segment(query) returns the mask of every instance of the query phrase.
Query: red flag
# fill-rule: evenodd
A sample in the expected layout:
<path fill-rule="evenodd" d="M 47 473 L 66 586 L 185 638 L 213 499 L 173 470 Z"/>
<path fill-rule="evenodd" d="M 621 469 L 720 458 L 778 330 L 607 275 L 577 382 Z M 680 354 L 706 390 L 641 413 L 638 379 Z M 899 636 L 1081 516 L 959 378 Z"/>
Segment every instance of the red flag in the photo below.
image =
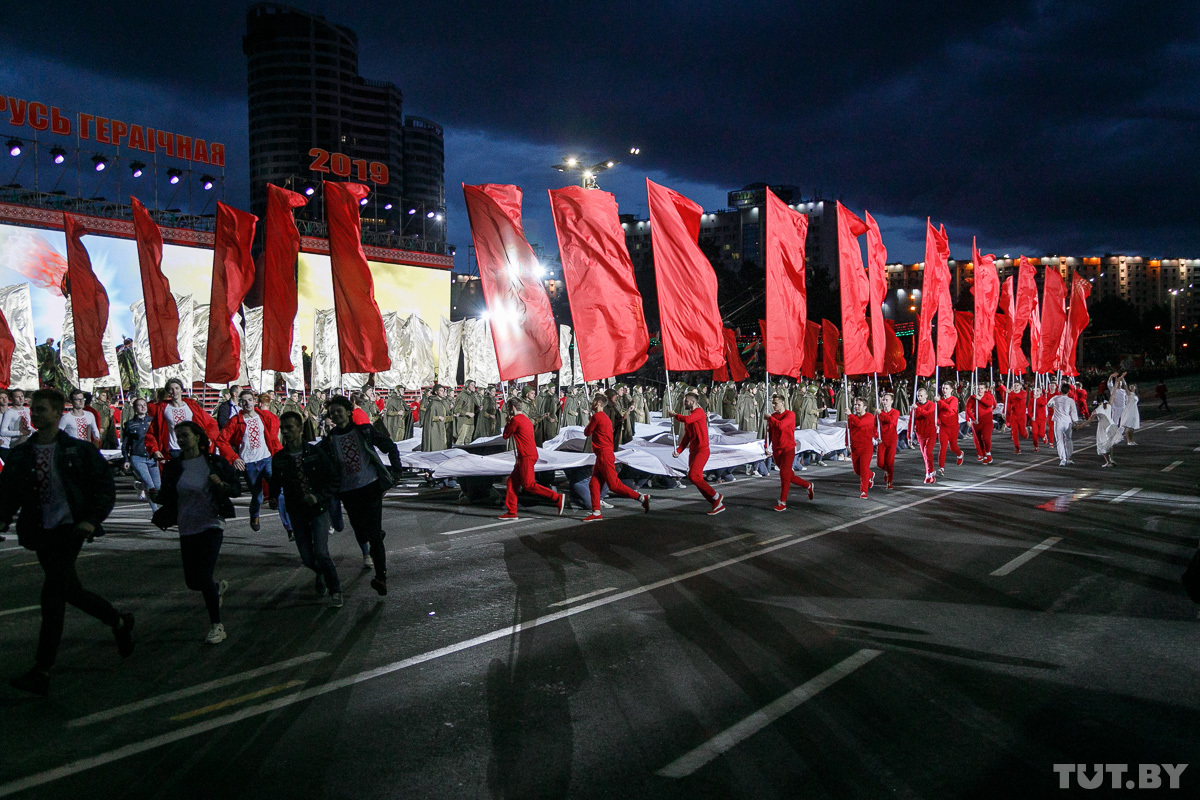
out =
<path fill-rule="evenodd" d="M 1009 343 L 1011 327 L 1011 318 L 1006 314 L 996 314 L 994 318 L 994 329 L 993 338 L 995 343 L 998 369 L 1001 374 L 1007 374 L 1009 370 Z"/>
<path fill-rule="evenodd" d="M 1072 281 L 1069 309 L 1067 315 L 1067 323 L 1064 328 L 1059 360 L 1060 368 L 1073 374 L 1077 374 L 1076 363 L 1078 338 L 1091 320 L 1087 310 L 1087 300 L 1091 291 L 1091 283 L 1076 273 Z"/>
<path fill-rule="evenodd" d="M 298 293 L 296 281 L 296 264 L 300 246 L 300 236 L 295 222 L 293 209 L 306 205 L 307 199 L 298 193 L 268 183 L 263 258 L 264 272 L 263 295 L 262 369 L 290 372 L 295 368 L 290 359 L 295 319 L 298 306 Z"/>
<path fill-rule="evenodd" d="M 738 349 L 736 333 L 733 329 L 723 328 L 722 332 L 723 336 L 725 356 L 728 362 L 733 381 L 742 381 L 750 376 L 742 361 Z"/>
<path fill-rule="evenodd" d="M 981 256 L 973 238 L 974 306 L 974 368 L 987 367 L 991 360 L 991 354 L 996 341 L 994 335 L 996 310 L 999 299 L 1000 283 L 994 263 L 996 257 L 991 254 Z"/>
<path fill-rule="evenodd" d="M 1012 315 L 1012 331 L 1010 343 L 1010 349 L 1016 348 L 1020 349 L 1024 332 L 1033 317 L 1037 303 L 1036 268 L 1023 254 L 1019 259 L 1018 273 Z M 1010 362 L 1014 358 L 1010 354 Z"/>
<path fill-rule="evenodd" d="M 631 259 L 626 247 L 615 198 L 611 193 L 572 186 L 549 191 L 552 211 L 569 299 L 577 349 L 585 380 L 589 382 L 635 371 L 647 361 L 649 338 Z"/>
<path fill-rule="evenodd" d="M 341 373 L 370 373 L 387 371 L 391 365 L 382 317 L 374 295 L 373 279 L 361 241 L 360 201 L 369 195 L 368 186 L 351 182 L 341 183 L 324 181 L 326 219 L 329 230 L 330 256 Z"/>
<path fill-rule="evenodd" d="M 763 328 L 767 373 L 797 378 L 805 368 L 805 340 L 807 329 L 805 255 L 808 216 L 789 209 L 774 193 L 766 189 L 766 323 Z"/>
<path fill-rule="evenodd" d="M 943 355 L 935 353 L 932 335 L 932 325 L 935 314 L 939 316 L 939 327 L 938 344 L 942 346 L 943 340 L 939 311 L 944 293 L 948 294 L 949 277 L 948 270 L 948 260 L 949 250 L 946 236 L 933 228 L 931 221 L 927 218 L 925 258 L 922 282 L 921 312 L 918 316 L 916 370 L 917 376 L 926 376 L 934 374 L 936 366 L 942 366 L 942 360 L 950 361 L 951 353 Z"/>
<path fill-rule="evenodd" d="M 973 338 L 974 316 L 973 312 L 954 311 L 954 319 L 957 337 L 957 342 L 954 352 L 954 365 L 956 370 L 971 370 L 974 356 Z"/>
<path fill-rule="evenodd" d="M 837 379 L 841 374 L 838 362 L 838 354 L 839 332 L 835 325 L 828 320 L 822 320 L 823 374 L 827 379 Z"/>
<path fill-rule="evenodd" d="M 890 320 L 884 320 L 884 325 L 887 336 L 883 373 L 890 375 L 903 372 L 907 365 L 905 357 L 903 344 L 895 332 L 894 322 Z"/>
<path fill-rule="evenodd" d="M 1030 338 L 1030 360 L 1034 373 L 1040 373 L 1050 371 L 1048 368 L 1044 368 L 1041 360 L 1042 342 L 1040 312 L 1035 292 L 1034 303 L 1029 322 Z"/>
<path fill-rule="evenodd" d="M 682 195 L 647 179 L 652 248 L 657 287 L 665 366 L 669 370 L 711 370 L 719 368 L 724 363 L 722 323 L 717 297 L 716 273 L 697 245 L 702 210 L 700 206 Z"/>
<path fill-rule="evenodd" d="M 1020 341 L 1015 334 L 1013 321 L 1016 314 L 1016 300 L 1013 294 L 1013 279 L 1010 275 L 1002 284 L 999 305 L 1004 314 L 996 314 L 996 341 L 1000 371 L 1021 375 L 1030 366 L 1020 345 Z M 1002 330 L 1000 321 L 1003 320 L 1003 341 L 1001 341 Z M 1003 356 L 999 351 L 1003 347 Z"/>
<path fill-rule="evenodd" d="M 142 203 L 131 196 L 132 212 L 146 316 L 152 368 L 159 368 L 179 363 L 182 359 L 178 352 L 178 335 L 179 319 L 178 310 L 168 281 L 161 269 L 163 246 L 161 232 Z"/>
<path fill-rule="evenodd" d="M 2 310 L 0 310 L 0 389 L 8 389 L 11 381 L 11 365 L 16 343 Z"/>
<path fill-rule="evenodd" d="M 485 298 L 489 312 L 501 381 L 560 370 L 559 333 L 550 306 L 549 298 L 538 277 L 541 267 L 524 235 L 521 218 L 522 189 L 511 185 L 487 184 L 477 186 L 462 184 Z"/>
<path fill-rule="evenodd" d="M 948 266 L 949 254 L 948 237 L 944 225 L 940 225 L 938 235 L 938 269 L 941 276 L 939 282 L 940 295 L 938 302 L 937 333 L 937 366 L 948 367 L 953 365 L 953 356 L 957 341 L 953 313 L 953 301 L 950 294 L 950 275 Z"/>
<path fill-rule="evenodd" d="M 802 368 L 803 376 L 810 379 L 816 379 L 816 366 L 818 350 L 819 335 L 822 326 L 808 319 L 806 323 L 806 330 L 804 342 L 804 358 Z"/>
<path fill-rule="evenodd" d="M 211 287 L 205 374 L 205 381 L 215 383 L 228 383 L 237 380 L 241 365 L 240 336 L 232 320 L 254 280 L 254 264 L 250 253 L 257 217 L 226 205 L 218 200 L 214 241 L 214 256 Z"/>
<path fill-rule="evenodd" d="M 94 274 L 88 253 L 80 238 L 88 232 L 83 223 L 72 216 L 64 213 L 64 228 L 66 236 L 68 262 L 67 277 L 71 301 L 76 355 L 79 378 L 97 378 L 107 376 L 109 371 L 103 348 L 103 335 L 107 325 L 109 313 L 109 300 L 106 290 Z"/>
<path fill-rule="evenodd" d="M 874 359 L 870 349 L 870 332 L 864 315 L 870 299 L 870 284 L 863 266 L 861 251 L 857 238 L 868 230 L 866 224 L 838 202 L 836 206 L 837 215 L 841 316 L 842 322 L 842 350 L 844 369 L 849 374 L 866 374 L 874 371 Z"/>
<path fill-rule="evenodd" d="M 1066 288 L 1058 268 L 1045 269 L 1044 278 L 1043 303 L 1041 317 L 1041 371 L 1050 372 L 1062 369 L 1059 359 L 1063 333 L 1066 322 Z"/>
<path fill-rule="evenodd" d="M 887 292 L 887 282 L 886 265 L 887 251 L 883 244 L 881 234 L 877 223 L 869 213 L 865 212 L 867 233 L 868 278 L 870 289 L 870 302 L 869 309 L 871 328 L 871 349 L 873 356 L 873 372 L 884 373 L 888 338 L 884 323 L 882 305 Z"/>

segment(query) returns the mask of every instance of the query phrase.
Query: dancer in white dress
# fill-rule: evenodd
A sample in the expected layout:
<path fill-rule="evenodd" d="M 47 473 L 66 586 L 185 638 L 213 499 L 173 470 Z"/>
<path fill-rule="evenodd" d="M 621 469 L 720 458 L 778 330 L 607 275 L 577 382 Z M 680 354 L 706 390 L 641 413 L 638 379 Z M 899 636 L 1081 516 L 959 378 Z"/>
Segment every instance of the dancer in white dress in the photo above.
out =
<path fill-rule="evenodd" d="M 1094 410 L 1089 422 L 1097 423 L 1096 446 L 1097 452 L 1102 456 L 1105 462 L 1101 467 L 1110 467 L 1115 465 L 1111 455 L 1112 448 L 1120 435 L 1120 428 L 1113 419 L 1111 405 L 1106 401 L 1102 400 Z"/>
<path fill-rule="evenodd" d="M 1140 420 L 1139 401 L 1136 384 L 1132 384 L 1127 387 L 1125 409 L 1121 419 L 1121 427 L 1124 431 L 1125 443 L 1130 446 L 1138 444 L 1133 440 L 1133 431 L 1140 429 Z"/>

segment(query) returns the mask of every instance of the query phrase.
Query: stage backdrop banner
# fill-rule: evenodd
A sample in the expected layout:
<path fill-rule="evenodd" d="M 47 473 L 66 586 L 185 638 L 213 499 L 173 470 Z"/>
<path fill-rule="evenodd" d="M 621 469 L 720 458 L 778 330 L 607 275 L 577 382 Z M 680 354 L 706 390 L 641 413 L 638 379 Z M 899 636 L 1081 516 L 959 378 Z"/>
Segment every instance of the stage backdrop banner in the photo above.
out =
<path fill-rule="evenodd" d="M 313 334 L 314 347 L 312 353 L 312 375 L 311 386 L 314 391 L 324 391 L 341 387 L 341 378 L 337 345 L 336 321 L 332 309 L 316 309 L 314 313 Z"/>
<path fill-rule="evenodd" d="M 458 364 L 462 346 L 463 324 L 462 320 L 451 323 L 445 318 L 441 319 L 441 347 L 442 357 L 439 363 L 438 376 L 438 384 L 452 387 L 457 385 Z"/>
<path fill-rule="evenodd" d="M 401 327 L 401 355 L 404 369 L 399 382 L 406 390 L 415 391 L 434 384 L 435 379 L 434 339 L 432 330 L 419 315 L 414 313 L 410 315 Z M 494 348 L 492 354 L 494 360 Z"/>
<path fill-rule="evenodd" d="M 263 308 L 243 308 L 244 332 L 242 342 L 241 383 L 246 384 L 257 393 L 274 389 L 274 372 L 262 369 Z"/>
<path fill-rule="evenodd" d="M 30 284 L 22 283 L 0 287 L 0 307 L 7 321 L 14 342 L 9 371 L 9 389 L 22 389 L 28 392 L 38 389 L 40 385 L 38 371 L 32 309 L 30 298 Z"/>
<path fill-rule="evenodd" d="M 168 379 L 176 378 L 183 382 L 185 387 L 191 387 L 193 378 L 202 379 L 203 371 L 197 374 L 193 370 L 195 357 L 194 340 L 197 335 L 203 335 L 207 346 L 207 329 L 200 334 L 196 333 L 194 306 L 191 296 L 172 295 L 179 314 L 180 323 L 177 329 L 177 351 L 187 356 L 178 363 L 157 369 L 152 368 L 148 323 L 143 300 L 132 303 L 130 309 L 134 324 L 134 351 L 139 387 L 155 389 L 164 387 Z"/>
<path fill-rule="evenodd" d="M 559 324 L 559 348 L 561 367 L 558 373 L 558 386 L 565 387 L 572 385 L 572 371 L 570 354 L 572 338 L 572 330 L 570 326 L 563 324 Z M 645 358 L 643 353 L 643 363 Z"/>
<path fill-rule="evenodd" d="M 115 335 L 110 325 L 101 336 L 100 349 L 105 359 L 108 373 L 98 378 L 80 378 L 77 357 L 76 338 L 71 311 L 71 299 L 67 298 L 67 313 L 65 317 L 61 338 L 61 349 L 60 358 L 64 373 L 71 384 L 89 393 L 98 387 L 118 387 L 120 378 L 115 348 Z"/>

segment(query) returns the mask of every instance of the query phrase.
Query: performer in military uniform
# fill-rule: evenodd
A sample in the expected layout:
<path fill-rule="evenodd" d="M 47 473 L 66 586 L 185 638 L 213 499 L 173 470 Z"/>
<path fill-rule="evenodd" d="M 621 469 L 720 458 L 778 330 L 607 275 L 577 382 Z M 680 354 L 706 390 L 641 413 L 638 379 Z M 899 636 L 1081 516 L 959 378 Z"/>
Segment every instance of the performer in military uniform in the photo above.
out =
<path fill-rule="evenodd" d="M 125 338 L 122 346 L 118 348 L 117 353 L 118 366 L 120 375 L 121 386 L 128 396 L 138 393 L 139 388 L 139 377 L 133 340 L 129 338 Z"/>
<path fill-rule="evenodd" d="M 544 442 L 557 436 L 559 426 L 558 419 L 560 410 L 557 394 L 552 386 L 548 385 L 537 396 L 534 407 L 535 431 L 535 438 L 537 446 L 542 446 Z"/>
<path fill-rule="evenodd" d="M 420 422 L 422 426 L 422 436 L 421 451 L 426 452 L 433 452 L 447 449 L 449 445 L 447 429 L 447 423 L 451 416 L 451 406 L 446 397 L 446 387 L 438 384 L 434 389 L 433 395 L 429 398 L 420 418 Z"/>
<path fill-rule="evenodd" d="M 390 391 L 384 409 L 384 424 L 390 438 L 395 442 L 404 441 L 405 417 L 410 416 L 408 406 L 404 399 L 402 391 L 399 387 L 393 387 Z"/>
<path fill-rule="evenodd" d="M 499 434 L 502 429 L 499 424 L 499 410 L 496 397 L 497 386 L 491 385 L 486 390 L 479 392 L 478 403 L 478 409 L 476 414 L 474 436 L 478 438 L 490 437 Z"/>
<path fill-rule="evenodd" d="M 480 405 L 475 382 L 471 380 L 466 382 L 463 391 L 459 393 L 453 405 L 452 411 L 455 421 L 455 445 L 460 447 L 469 444 L 475 437 L 475 421 Z"/>
<path fill-rule="evenodd" d="M 115 449 L 119 446 L 115 426 L 113 409 L 109 401 L 108 391 L 104 389 L 97 389 L 88 405 L 95 413 L 97 417 L 97 426 L 100 432 L 100 449 Z"/>
<path fill-rule="evenodd" d="M 649 424 L 649 408 L 644 388 L 640 383 L 634 389 L 632 397 L 632 419 L 634 424 Z"/>
<path fill-rule="evenodd" d="M 569 426 L 578 426 L 578 422 L 581 399 L 578 393 L 578 387 L 574 385 L 570 387 L 564 400 L 560 422 L 562 427 Z"/>

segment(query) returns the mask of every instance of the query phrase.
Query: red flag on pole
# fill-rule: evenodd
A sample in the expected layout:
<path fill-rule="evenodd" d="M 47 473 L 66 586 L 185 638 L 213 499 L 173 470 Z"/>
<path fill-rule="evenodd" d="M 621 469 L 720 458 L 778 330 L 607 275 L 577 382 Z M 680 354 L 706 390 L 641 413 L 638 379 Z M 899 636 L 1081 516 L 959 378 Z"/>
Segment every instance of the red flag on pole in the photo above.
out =
<path fill-rule="evenodd" d="M 109 371 L 103 348 L 103 335 L 107 325 L 109 313 L 109 300 L 106 290 L 94 274 L 89 255 L 80 238 L 88 232 L 83 223 L 72 216 L 64 213 L 64 228 L 66 236 L 68 263 L 67 276 L 71 301 L 76 354 L 79 378 L 97 378 L 107 376 Z"/>
<path fill-rule="evenodd" d="M 702 210 L 700 206 L 682 195 L 647 179 L 652 248 L 657 288 L 665 366 L 667 370 L 716 370 L 725 362 L 721 316 L 717 300 L 717 285 L 715 272 L 697 245 Z"/>
<path fill-rule="evenodd" d="M 893 320 L 884 320 L 885 331 L 887 336 L 883 373 L 890 375 L 903 372 L 907 365 L 905 357 L 903 344 L 895 332 L 895 326 Z"/>
<path fill-rule="evenodd" d="M 571 186 L 549 191 L 551 206 L 569 299 L 576 344 L 584 379 L 589 382 L 635 371 L 646 362 L 649 340 L 642 305 L 619 217 L 617 201 L 611 193 Z"/>
<path fill-rule="evenodd" d="M 804 343 L 804 358 L 802 369 L 803 376 L 810 379 L 815 379 L 819 340 L 821 325 L 809 319 L 806 323 L 806 329 Z"/>
<path fill-rule="evenodd" d="M 957 341 L 954 353 L 954 365 L 956 370 L 971 370 L 974 356 L 973 338 L 974 316 L 973 312 L 954 311 L 954 320 L 957 337 Z"/>
<path fill-rule="evenodd" d="M 1010 345 L 1010 349 L 1015 348 L 1020 349 L 1024 331 L 1033 318 L 1037 303 L 1036 268 L 1025 256 L 1021 255 L 1019 259 L 1018 273 L 1012 314 L 1013 318 Z M 1014 358 L 1010 354 L 1010 362 Z"/>
<path fill-rule="evenodd" d="M 766 353 L 766 373 L 798 377 L 805 368 L 805 340 L 807 329 L 805 254 L 808 217 L 787 207 L 774 193 L 766 189 L 766 324 L 763 330 Z"/>
<path fill-rule="evenodd" d="M 1077 374 L 1077 350 L 1078 338 L 1091 320 L 1087 308 L 1087 301 L 1091 291 L 1091 283 L 1076 273 L 1072 279 L 1070 302 L 1067 318 L 1067 323 L 1064 329 L 1060 357 L 1059 355 L 1060 368 L 1073 375 Z"/>
<path fill-rule="evenodd" d="M 1004 314 L 996 314 L 996 339 L 1000 372 L 1009 372 L 1019 375 L 1023 374 L 1030 364 L 1025 356 L 1015 332 L 1016 298 L 1014 296 L 1013 279 L 1010 275 L 1002 284 L 999 305 Z M 1004 350 L 1004 355 L 1000 355 L 1001 346 Z"/>
<path fill-rule="evenodd" d="M 387 371 L 391 365 L 382 317 L 374 295 L 373 279 L 361 241 L 360 201 L 368 196 L 369 188 L 362 184 L 324 182 L 326 218 L 329 230 L 330 256 L 341 373 L 370 373 Z"/>
<path fill-rule="evenodd" d="M 937 367 L 949 367 L 953 365 L 953 357 L 957 341 L 954 319 L 953 302 L 950 292 L 950 275 L 948 265 L 949 255 L 948 236 L 943 224 L 938 231 L 937 246 L 938 269 L 940 274 L 937 325 Z"/>
<path fill-rule="evenodd" d="M 836 326 L 828 320 L 822 320 L 823 375 L 829 379 L 837 379 L 842 375 L 838 362 L 838 346 L 840 335 Z"/>
<path fill-rule="evenodd" d="M 922 377 L 934 374 L 936 366 L 940 366 L 942 357 L 935 353 L 932 332 L 933 319 L 938 313 L 943 297 L 943 281 L 948 293 L 948 244 L 945 236 L 934 229 L 929 218 L 927 218 L 925 257 L 922 281 L 921 311 L 918 317 L 916 351 L 916 375 Z M 939 327 L 939 345 L 943 336 Z M 951 358 L 949 353 L 944 358 Z"/>
<path fill-rule="evenodd" d="M 996 314 L 994 318 L 994 327 L 993 338 L 995 343 L 997 359 L 997 368 L 1001 374 L 1007 374 L 1010 370 L 1010 355 L 1009 344 L 1011 328 L 1011 318 L 1006 314 Z"/>
<path fill-rule="evenodd" d="M 995 320 L 997 305 L 999 301 L 1000 284 L 997 271 L 994 264 L 995 256 L 991 254 L 981 256 L 973 238 L 974 306 L 974 353 L 973 368 L 987 367 L 991 360 L 991 355 L 995 342 Z"/>
<path fill-rule="evenodd" d="M 0 310 L 0 389 L 8 389 L 11 381 L 11 365 L 16 343 L 2 310 Z"/>
<path fill-rule="evenodd" d="M 729 371 L 734 381 L 742 381 L 750 376 L 742 361 L 738 348 L 737 339 L 735 331 L 729 328 L 722 328 L 725 357 L 729 365 Z"/>
<path fill-rule="evenodd" d="M 1063 333 L 1066 322 L 1066 288 L 1058 267 L 1045 269 L 1041 323 L 1041 366 L 1043 372 L 1052 372 L 1063 368 L 1059 359 Z"/>
<path fill-rule="evenodd" d="M 871 347 L 873 358 L 873 372 L 884 373 L 888 340 L 884 322 L 882 307 L 887 291 L 886 258 L 887 254 L 878 225 L 869 212 L 865 212 L 867 231 L 868 280 L 870 288 L 870 302 L 869 309 L 871 329 Z"/>
<path fill-rule="evenodd" d="M 168 281 L 161 269 L 163 246 L 161 232 L 142 203 L 136 198 L 131 197 L 132 214 L 137 248 L 146 317 L 152 368 L 160 368 L 178 363 L 182 360 L 178 351 L 178 336 L 179 318 L 177 306 Z"/>
<path fill-rule="evenodd" d="M 496 184 L 462 185 L 485 299 L 489 313 L 500 378 L 508 380 L 560 370 L 559 335 L 546 291 L 539 279 L 541 267 L 524 235 L 521 218 L 522 190 L 518 186 Z"/>
<path fill-rule="evenodd" d="M 257 217 L 226 205 L 218 200 L 217 206 L 206 357 L 205 381 L 215 383 L 228 383 L 237 380 L 241 365 L 240 336 L 232 320 L 254 280 L 254 264 L 250 254 Z"/>
<path fill-rule="evenodd" d="M 861 251 L 857 237 L 867 232 L 867 225 L 838 201 L 836 207 L 838 231 L 839 273 L 842 330 L 842 344 L 843 366 L 847 374 L 868 374 L 875 371 L 874 359 L 870 349 L 870 333 L 865 315 L 870 299 L 870 284 L 863 266 Z"/>
<path fill-rule="evenodd" d="M 262 369 L 290 372 L 295 368 L 291 361 L 291 352 L 295 318 L 298 306 L 298 293 L 296 281 L 296 264 L 300 246 L 300 237 L 294 218 L 294 209 L 306 205 L 307 199 L 298 193 L 268 183 L 263 258 L 264 270 L 263 295 Z"/>

